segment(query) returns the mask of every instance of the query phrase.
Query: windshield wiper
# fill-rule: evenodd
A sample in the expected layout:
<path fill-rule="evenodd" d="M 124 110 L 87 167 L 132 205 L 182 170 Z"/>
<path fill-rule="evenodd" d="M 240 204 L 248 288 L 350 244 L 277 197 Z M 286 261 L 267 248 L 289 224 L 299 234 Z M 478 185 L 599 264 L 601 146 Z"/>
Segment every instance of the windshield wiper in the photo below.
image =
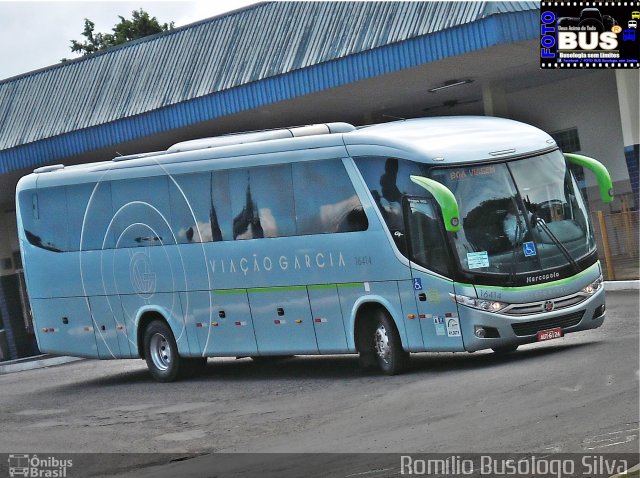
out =
<path fill-rule="evenodd" d="M 516 227 L 514 237 L 514 244 L 512 249 L 511 268 L 510 266 L 509 283 L 512 284 L 515 280 L 516 271 L 515 273 L 516 258 L 516 253 L 518 248 L 524 237 L 524 232 L 520 238 L 521 217 L 517 216 L 516 223 Z"/>
<path fill-rule="evenodd" d="M 574 268 L 576 272 L 580 272 L 580 267 L 570 253 L 566 248 L 559 240 L 556 235 L 552 232 L 546 223 L 543 219 L 534 214 L 533 218 L 533 223 L 541 228 L 548 236 L 558 248 L 569 262 Z"/>

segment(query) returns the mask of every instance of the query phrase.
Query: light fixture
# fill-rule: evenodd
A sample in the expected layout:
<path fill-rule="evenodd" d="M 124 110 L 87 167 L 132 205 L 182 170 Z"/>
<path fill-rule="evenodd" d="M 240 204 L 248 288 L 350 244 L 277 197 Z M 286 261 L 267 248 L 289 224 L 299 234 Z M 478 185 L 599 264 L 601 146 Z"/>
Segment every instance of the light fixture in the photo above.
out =
<path fill-rule="evenodd" d="M 445 89 L 461 85 L 472 83 L 475 80 L 469 79 L 465 79 L 463 80 L 448 80 L 446 81 L 440 86 L 429 89 L 428 92 L 434 93 L 435 92 Z"/>

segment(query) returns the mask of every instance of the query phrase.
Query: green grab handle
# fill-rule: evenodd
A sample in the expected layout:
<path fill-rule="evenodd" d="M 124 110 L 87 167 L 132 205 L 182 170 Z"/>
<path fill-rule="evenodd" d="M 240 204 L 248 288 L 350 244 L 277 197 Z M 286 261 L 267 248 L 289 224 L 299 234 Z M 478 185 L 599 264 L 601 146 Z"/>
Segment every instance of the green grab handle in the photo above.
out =
<path fill-rule="evenodd" d="M 592 158 L 585 156 L 572 153 L 564 153 L 565 158 L 571 163 L 581 166 L 592 171 L 596 177 L 598 183 L 601 200 L 605 203 L 609 203 L 612 202 L 614 197 L 613 192 L 613 184 L 609 173 L 606 167 L 598 161 Z"/>
<path fill-rule="evenodd" d="M 453 193 L 444 185 L 434 180 L 416 175 L 411 175 L 410 180 L 424 188 L 432 194 L 439 205 L 443 213 L 445 229 L 449 232 L 457 232 L 460 228 L 459 206 Z"/>

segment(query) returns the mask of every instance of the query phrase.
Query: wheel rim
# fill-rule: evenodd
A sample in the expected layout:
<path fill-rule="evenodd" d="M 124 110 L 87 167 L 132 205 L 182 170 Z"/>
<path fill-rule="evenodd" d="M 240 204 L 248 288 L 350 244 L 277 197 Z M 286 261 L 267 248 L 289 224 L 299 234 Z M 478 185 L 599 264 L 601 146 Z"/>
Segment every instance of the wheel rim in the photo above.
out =
<path fill-rule="evenodd" d="M 169 367 L 171 363 L 172 357 L 170 344 L 164 336 L 160 333 L 156 333 L 151 337 L 150 344 L 150 355 L 153 363 L 156 368 L 161 371 L 166 371 Z"/>
<path fill-rule="evenodd" d="M 381 359 L 385 362 L 388 362 L 390 356 L 391 350 L 391 346 L 389 342 L 389 338 L 385 326 L 381 324 L 375 331 L 375 345 L 376 353 L 380 359 Z"/>

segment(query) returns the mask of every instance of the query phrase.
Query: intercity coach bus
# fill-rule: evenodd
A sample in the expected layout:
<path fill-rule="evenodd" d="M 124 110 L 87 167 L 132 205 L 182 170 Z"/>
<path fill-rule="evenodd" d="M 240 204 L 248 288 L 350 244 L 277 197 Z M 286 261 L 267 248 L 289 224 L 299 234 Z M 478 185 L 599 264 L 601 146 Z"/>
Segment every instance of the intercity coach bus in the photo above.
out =
<path fill-rule="evenodd" d="M 550 136 L 536 128 L 516 121 L 486 117 L 450 117 L 407 120 L 358 128 L 341 122 L 228 135 L 179 143 L 163 151 L 116 157 L 109 161 L 71 166 L 43 166 L 19 181 L 16 195 L 19 238 L 38 344 L 42 352 L 106 359 L 143 358 L 156 381 L 171 381 L 203 368 L 208 357 L 273 357 L 308 354 L 358 354 L 363 367 L 378 367 L 386 374 L 400 373 L 411 352 L 435 351 L 450 352 L 490 349 L 497 353 L 513 352 L 522 344 L 559 338 L 568 333 L 599 327 L 605 319 L 605 300 L 595 240 L 587 209 L 569 165 L 574 164 L 594 172 L 603 202 L 612 201 L 612 184 L 607 170 L 596 160 L 576 154 L 563 154 Z"/>

